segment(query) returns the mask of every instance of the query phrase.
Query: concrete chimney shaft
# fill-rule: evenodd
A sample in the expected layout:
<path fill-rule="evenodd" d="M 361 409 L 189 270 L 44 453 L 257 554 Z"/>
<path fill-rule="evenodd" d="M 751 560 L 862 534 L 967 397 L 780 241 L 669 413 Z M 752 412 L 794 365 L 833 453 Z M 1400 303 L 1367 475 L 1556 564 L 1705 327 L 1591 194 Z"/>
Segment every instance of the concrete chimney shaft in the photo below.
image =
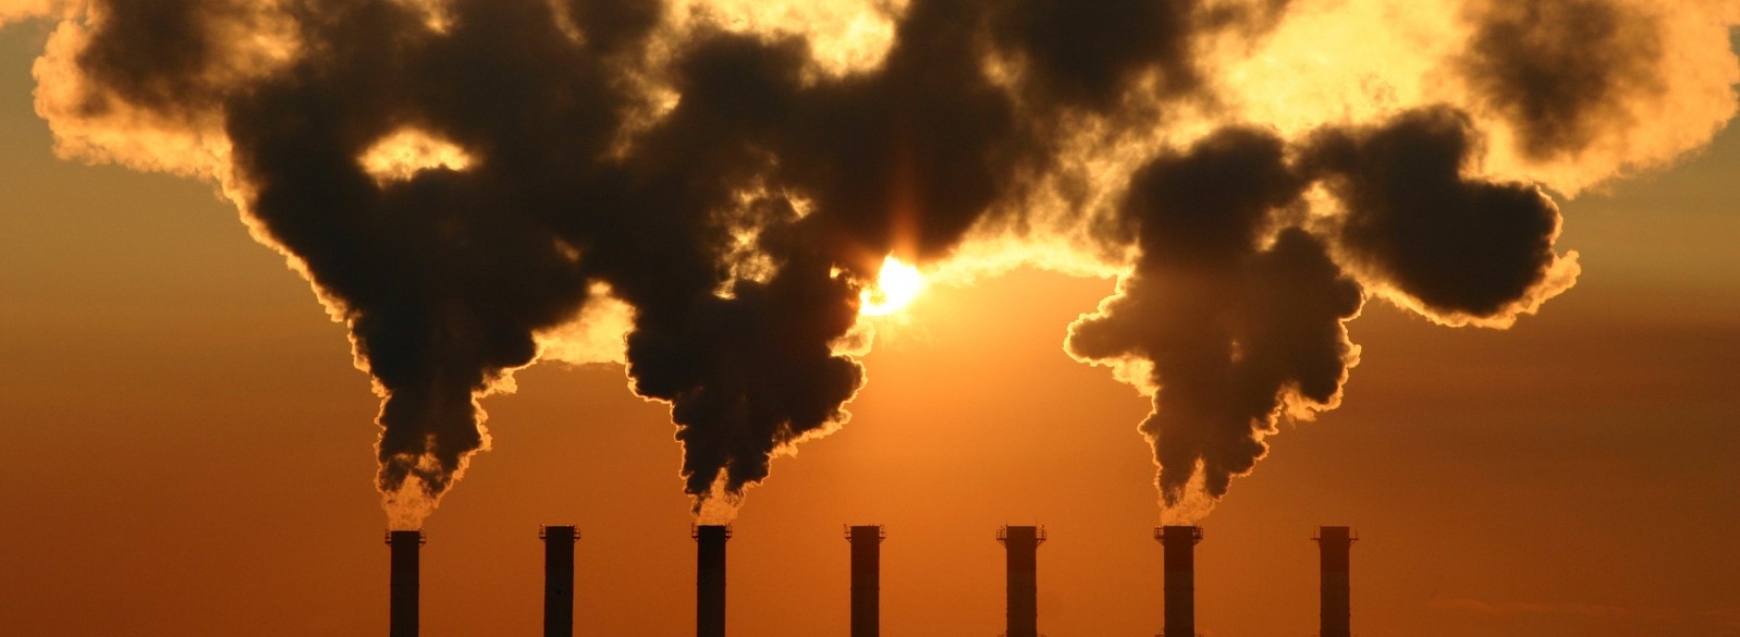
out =
<path fill-rule="evenodd" d="M 1317 540 L 1321 555 L 1320 606 L 1320 637 L 1350 637 L 1350 550 L 1352 542 L 1357 541 L 1348 526 L 1320 526 Z"/>
<path fill-rule="evenodd" d="M 390 604 L 389 637 L 417 637 L 419 633 L 420 548 L 424 541 L 421 531 L 401 531 L 389 531 L 386 539 L 390 549 Z"/>
<path fill-rule="evenodd" d="M 998 539 L 1006 546 L 1007 597 L 1006 608 L 1006 637 L 1037 637 L 1037 607 L 1036 560 L 1037 546 L 1046 539 L 1043 527 L 1025 526 L 1005 526 L 998 532 Z"/>
<path fill-rule="evenodd" d="M 1196 633 L 1194 617 L 1194 547 L 1202 538 L 1200 526 L 1165 526 L 1155 531 L 1156 538 L 1163 544 L 1164 574 L 1164 637 L 1194 637 Z"/>
<path fill-rule="evenodd" d="M 697 637 L 724 637 L 726 612 L 726 542 L 731 537 L 730 527 L 721 525 L 702 525 L 695 527 L 693 536 L 697 543 Z"/>
<path fill-rule="evenodd" d="M 547 526 L 540 530 L 539 536 L 545 543 L 544 637 L 573 637 L 574 602 L 575 544 L 580 536 L 575 526 Z"/>
<path fill-rule="evenodd" d="M 850 637 L 879 637 L 880 542 L 884 537 L 883 527 L 876 525 L 850 526 L 847 535 L 851 549 L 851 614 Z"/>

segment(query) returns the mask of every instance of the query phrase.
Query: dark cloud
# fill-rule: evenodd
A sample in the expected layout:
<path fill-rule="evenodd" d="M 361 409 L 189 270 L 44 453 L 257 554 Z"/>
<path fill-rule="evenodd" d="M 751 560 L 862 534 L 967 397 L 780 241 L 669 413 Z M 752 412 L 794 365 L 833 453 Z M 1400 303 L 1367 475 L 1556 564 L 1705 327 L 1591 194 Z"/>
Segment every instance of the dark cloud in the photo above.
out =
<path fill-rule="evenodd" d="M 1267 133 L 1248 129 L 1223 129 L 1181 154 L 1162 156 L 1137 172 L 1121 211 L 1135 228 L 1142 254 L 1133 273 L 1120 282 L 1120 293 L 1072 326 L 1066 347 L 1078 358 L 1114 363 L 1132 358 L 1151 362 L 1150 380 L 1156 388 L 1153 413 L 1141 424 L 1161 467 L 1158 482 L 1167 504 L 1179 503 L 1192 476 L 1200 473 L 1209 496 L 1225 494 L 1231 477 L 1248 472 L 1267 449 L 1261 436 L 1272 431 L 1285 402 L 1322 407 L 1335 401 L 1353 350 L 1340 323 L 1356 314 L 1362 302 L 1361 288 L 1330 260 L 1321 241 L 1297 227 L 1284 227 L 1264 246 L 1283 209 L 1296 203 L 1306 184 L 1285 164 L 1283 141 Z"/>
<path fill-rule="evenodd" d="M 739 282 L 733 299 L 699 298 L 694 312 L 676 325 L 663 325 L 651 320 L 638 321 L 629 341 L 630 370 L 640 394 L 669 400 L 685 451 L 683 473 L 689 494 L 707 495 L 715 479 L 723 478 L 728 494 L 740 493 L 744 486 L 768 477 L 770 457 L 775 450 L 842 420 L 841 406 L 862 384 L 863 372 L 857 361 L 831 353 L 830 343 L 844 334 L 856 320 L 856 286 L 831 274 L 831 261 L 812 258 L 787 262 L 769 283 Z"/>
<path fill-rule="evenodd" d="M 662 18 L 663 2 L 643 0 L 562 0 L 570 18 L 586 42 L 588 48 L 601 54 L 632 53 L 638 46 L 642 38 L 654 28 Z"/>
<path fill-rule="evenodd" d="M 99 2 L 95 8 L 91 44 L 79 54 L 78 63 L 92 78 L 127 100 L 163 110 L 177 109 L 190 97 L 205 92 L 200 80 L 212 62 L 220 44 L 212 30 L 214 4 L 189 0 L 167 0 L 159 3 Z M 91 108 L 103 108 L 93 103 Z"/>
<path fill-rule="evenodd" d="M 423 27 L 423 17 L 388 3 L 361 3 L 323 9 L 343 14 L 344 20 L 306 20 L 301 35 L 311 55 L 256 84 L 225 106 L 237 167 L 254 189 L 251 209 L 275 240 L 299 257 L 318 286 L 342 305 L 361 356 L 387 395 L 380 417 L 381 488 L 390 494 L 402 488 L 407 477 L 416 475 L 429 495 L 439 494 L 483 441 L 473 398 L 506 371 L 534 360 L 533 332 L 563 322 L 585 301 L 590 276 L 585 263 L 564 249 L 554 218 L 568 202 L 553 184 L 571 183 L 590 155 L 602 154 L 623 100 L 604 88 L 609 79 L 591 59 L 570 47 L 536 3 L 495 3 L 486 10 L 470 4 L 456 4 L 456 27 L 440 38 Z M 479 157 L 476 171 L 426 170 L 403 182 L 376 183 L 357 160 L 373 143 L 407 125 L 454 140 Z M 536 62 L 553 72 L 522 73 Z M 492 47 L 511 35 L 518 47 Z"/>
<path fill-rule="evenodd" d="M 730 495 L 768 475 L 770 455 L 778 448 L 844 419 L 841 406 L 863 382 L 859 363 L 830 349 L 856 321 L 858 280 L 870 279 L 885 253 L 903 243 L 920 259 L 944 255 L 1011 185 L 1012 166 L 1034 150 L 1017 130 L 1008 96 L 993 88 L 973 62 L 981 44 L 957 30 L 975 19 L 975 6 L 925 1 L 911 7 L 883 67 L 872 73 L 804 86 L 805 42 L 714 33 L 694 40 L 676 67 L 675 86 L 684 99 L 659 127 L 637 143 L 633 165 L 651 170 L 651 185 L 624 202 L 637 219 L 664 218 L 648 226 L 648 245 L 620 255 L 617 246 L 600 246 L 600 256 L 615 265 L 603 274 L 638 311 L 627 355 L 638 393 L 671 401 L 686 453 L 683 471 L 689 493 L 704 497 L 721 473 Z M 728 299 L 716 297 L 728 248 L 720 229 L 753 230 L 757 252 L 777 266 L 770 281 L 737 280 Z M 670 277 L 666 260 L 692 254 L 693 276 Z M 770 194 L 747 208 L 733 203 L 737 193 L 758 187 Z M 815 212 L 800 217 L 790 196 L 803 198 Z"/>
<path fill-rule="evenodd" d="M 1469 175 L 1479 152 L 1480 137 L 1465 114 L 1443 106 L 1409 111 L 1378 127 L 1321 130 L 1310 142 L 1304 162 L 1308 170 L 1321 177 L 1347 210 L 1336 236 L 1351 257 L 1372 274 L 1444 316 L 1506 317 L 1546 293 L 1563 259 L 1552 250 L 1560 223 L 1558 207 L 1537 187 L 1523 183 L 1486 181 Z"/>
<path fill-rule="evenodd" d="M 1458 61 L 1458 70 L 1480 99 L 1508 119 L 1517 132 L 1519 150 L 1533 160 L 1550 160 L 1581 151 L 1615 128 L 1627 128 L 1631 117 L 1628 100 L 1663 92 L 1659 69 L 1664 52 L 1661 21 L 1655 16 L 1616 0 L 1528 0 L 1484 3 L 1473 17 L 1475 32 L 1467 50 Z"/>
<path fill-rule="evenodd" d="M 634 310 L 625 350 L 633 389 L 669 403 L 684 449 L 683 478 L 699 509 L 722 479 L 727 500 L 768 476 L 772 454 L 845 421 L 843 406 L 865 382 L 860 362 L 833 349 L 856 323 L 859 292 L 889 253 L 924 262 L 948 257 L 976 225 L 1022 221 L 1037 190 L 1082 181 L 1058 154 L 1071 123 L 1098 122 L 1106 139 L 1151 139 L 1157 109 L 1209 95 L 1212 83 L 1193 57 L 1208 33 L 1257 33 L 1274 25 L 1286 2 L 913 0 L 895 20 L 893 44 L 879 66 L 841 75 L 817 72 L 807 37 L 733 32 L 718 24 L 665 25 L 666 7 L 637 0 L 456 0 L 445 4 L 438 29 L 416 4 L 377 0 L 312 0 L 281 9 L 246 3 L 101 0 L 89 43 L 75 60 L 93 96 L 174 121 L 221 122 L 239 196 L 265 236 L 294 256 L 351 328 L 356 350 L 383 392 L 380 489 L 432 504 L 486 440 L 475 400 L 537 355 L 536 334 L 571 320 L 601 284 Z M 1214 497 L 1258 459 L 1282 409 L 1332 406 L 1352 355 L 1340 323 L 1358 312 L 1362 290 L 1330 255 L 1449 314 L 1495 316 L 1539 291 L 1552 265 L 1556 209 L 1532 187 L 1467 179 L 1478 140 L 1462 115 L 1443 109 L 1414 112 L 1381 127 L 1326 130 L 1295 148 L 1266 130 L 1231 126 L 1145 163 L 1091 249 L 1115 255 L 1134 243 L 1141 255 L 1117 296 L 1072 327 L 1069 350 L 1085 360 L 1151 362 L 1156 411 L 1142 426 L 1154 442 L 1165 499 L 1175 503 L 1198 467 Z M 466 168 L 427 167 L 399 180 L 372 175 L 362 157 L 406 129 L 458 146 L 470 160 Z M 1308 225 L 1301 194 L 1320 181 L 1345 203 L 1346 215 Z M 258 54 L 261 28 L 296 45 L 284 60 Z M 989 77 L 988 60 L 1017 60 L 1017 79 Z M 1073 208 L 1048 213 L 1079 219 L 1101 211 Z M 1147 76 L 1160 95 L 1133 95 Z M 678 97 L 664 103 L 652 84 Z"/>
<path fill-rule="evenodd" d="M 1024 96 L 1041 112 L 1057 109 L 1078 109 L 1101 114 L 1117 112 L 1133 83 L 1151 73 L 1161 97 L 1185 97 L 1201 93 L 1209 82 L 1194 55 L 1202 37 L 1231 29 L 1251 38 L 1273 28 L 1289 4 L 1289 0 L 1248 0 L 1233 2 L 1206 2 L 1202 0 L 1001 0 L 983 3 L 989 8 L 989 31 L 996 51 L 1020 64 L 1027 90 Z"/>
<path fill-rule="evenodd" d="M 991 23 L 993 36 L 1000 49 L 1014 54 L 1024 67 L 1035 94 L 1068 105 L 1083 105 L 1098 110 L 1111 109 L 1124 94 L 1128 84 L 1143 70 L 1160 69 L 1163 88 L 1174 93 L 1196 89 L 1201 80 L 1189 50 L 1198 0 L 1161 0 L 1146 2 L 1111 0 L 1014 0 L 998 3 Z"/>
<path fill-rule="evenodd" d="M 344 306 L 362 355 L 389 396 L 382 413 L 382 490 L 393 493 L 413 474 L 436 496 L 482 441 L 472 398 L 507 370 L 533 360 L 533 334 L 563 321 L 584 303 L 590 282 L 602 282 L 636 310 L 626 353 L 636 392 L 670 402 L 684 448 L 686 490 L 702 499 L 721 476 L 731 494 L 765 477 L 773 451 L 845 419 L 841 407 L 863 382 L 859 363 L 830 349 L 855 322 L 857 291 L 890 249 L 903 242 L 921 259 L 944 256 L 1014 183 L 1015 166 L 1039 150 L 1017 127 L 1009 96 L 985 79 L 977 62 L 984 45 L 960 26 L 982 20 L 983 6 L 916 2 L 900 24 L 899 41 L 877 72 L 811 83 L 803 75 L 810 56 L 805 39 L 737 35 L 704 27 L 680 45 L 664 76 L 682 99 L 655 126 L 625 139 L 624 123 L 648 106 L 635 89 L 654 15 L 627 4 L 574 4 L 569 9 L 579 40 L 562 31 L 543 2 L 455 2 L 445 34 L 429 31 L 423 16 L 388 3 L 331 3 L 302 22 L 309 55 L 225 105 L 238 166 L 256 191 L 253 210 L 276 240 L 301 258 L 320 287 Z M 465 171 L 427 170 L 404 182 L 377 184 L 355 160 L 371 145 L 406 126 L 462 145 L 476 163 Z M 743 259 L 766 261 L 761 277 L 739 277 Z"/>

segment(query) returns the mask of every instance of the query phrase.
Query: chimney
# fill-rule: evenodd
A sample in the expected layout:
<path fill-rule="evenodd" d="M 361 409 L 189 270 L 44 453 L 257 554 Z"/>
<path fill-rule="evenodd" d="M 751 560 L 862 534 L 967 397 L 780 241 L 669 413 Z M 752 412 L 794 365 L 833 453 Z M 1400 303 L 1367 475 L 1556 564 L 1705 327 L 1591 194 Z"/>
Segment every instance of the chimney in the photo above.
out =
<path fill-rule="evenodd" d="M 1194 547 L 1203 537 L 1199 526 L 1165 526 L 1155 530 L 1155 537 L 1163 544 L 1164 572 L 1164 637 L 1195 637 L 1194 604 Z"/>
<path fill-rule="evenodd" d="M 1350 637 L 1350 550 L 1352 542 L 1357 540 L 1349 527 L 1341 526 L 1323 526 L 1314 540 L 1318 542 L 1321 554 L 1320 609 L 1320 637 Z"/>
<path fill-rule="evenodd" d="M 425 539 L 421 531 L 411 530 L 389 531 L 386 541 L 390 548 L 390 610 L 389 637 L 417 637 L 419 633 L 419 583 L 420 575 L 419 558 L 420 548 Z"/>
<path fill-rule="evenodd" d="M 697 637 L 725 637 L 726 596 L 726 542 L 731 536 L 730 527 L 722 525 L 699 525 L 694 528 L 693 536 L 697 543 Z"/>
<path fill-rule="evenodd" d="M 880 543 L 886 537 L 880 525 L 850 526 L 846 535 L 851 547 L 851 614 L 850 637 L 879 637 L 879 599 L 880 575 L 879 571 Z"/>
<path fill-rule="evenodd" d="M 544 637 L 573 637 L 574 574 L 575 543 L 580 537 L 575 526 L 545 526 L 540 529 L 539 538 L 545 542 L 545 572 Z"/>
<path fill-rule="evenodd" d="M 1043 527 L 1027 526 L 1003 526 L 998 533 L 998 540 L 1006 546 L 1007 593 L 1006 612 L 1006 637 L 1037 637 L 1037 613 L 1036 560 L 1037 546 L 1046 539 Z"/>

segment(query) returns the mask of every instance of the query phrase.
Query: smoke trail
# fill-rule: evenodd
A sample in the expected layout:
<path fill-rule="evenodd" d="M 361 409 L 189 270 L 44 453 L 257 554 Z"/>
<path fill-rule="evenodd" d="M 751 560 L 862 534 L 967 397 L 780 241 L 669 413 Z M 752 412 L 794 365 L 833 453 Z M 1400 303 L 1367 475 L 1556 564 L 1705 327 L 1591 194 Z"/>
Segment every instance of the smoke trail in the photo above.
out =
<path fill-rule="evenodd" d="M 247 206 L 278 242 L 298 258 L 351 327 L 357 352 L 382 392 L 379 484 L 392 509 L 426 514 L 449 484 L 463 473 L 470 454 L 489 444 L 475 400 L 538 354 L 532 334 L 568 319 L 586 302 L 592 274 L 584 257 L 588 239 L 562 228 L 561 207 L 587 203 L 561 191 L 589 171 L 588 158 L 606 153 L 628 100 L 610 87 L 610 57 L 572 46 L 541 5 L 503 2 L 486 11 L 472 5 L 450 6 L 455 25 L 444 35 L 427 28 L 424 15 L 390 3 L 358 3 L 343 20 L 299 20 L 306 56 L 226 103 L 227 133 L 235 148 L 234 163 L 252 191 Z M 429 169 L 403 181 L 379 183 L 357 161 L 372 145 L 403 128 L 447 138 L 476 159 L 471 170 Z M 651 22 L 632 15 L 586 24 L 594 48 L 645 35 Z M 524 73 L 549 64 L 559 72 Z"/>
<path fill-rule="evenodd" d="M 1283 141 L 1269 134 L 1251 129 L 1224 129 L 1181 154 L 1160 157 L 1137 172 L 1122 207 L 1142 252 L 1134 271 L 1120 282 L 1119 293 L 1071 326 L 1067 347 L 1077 359 L 1114 364 L 1136 361 L 1148 370 L 1143 379 L 1153 394 L 1154 410 L 1141 425 L 1161 469 L 1158 481 L 1166 506 L 1177 507 L 1185 502 L 1187 484 L 1200 473 L 1207 496 L 1217 498 L 1226 492 L 1231 476 L 1246 473 L 1268 450 L 1263 440 L 1287 405 L 1299 411 L 1333 407 L 1358 350 L 1348 341 L 1342 322 L 1356 315 L 1362 303 L 1361 288 L 1330 259 L 1323 242 L 1296 225 L 1280 226 L 1306 184 L 1285 164 Z"/>
<path fill-rule="evenodd" d="M 1699 147 L 1733 114 L 1737 66 L 1725 34 L 1734 12 L 1703 2 L 1675 12 L 1642 0 L 1421 3 L 1400 14 L 1390 0 L 999 0 L 801 3 L 680 0 L 97 0 L 0 3 L 0 22 L 41 15 L 60 19 L 36 68 L 38 105 L 63 156 L 209 178 L 237 205 L 256 239 L 281 251 L 351 335 L 355 356 L 381 396 L 378 484 L 395 528 L 416 528 L 489 440 L 479 399 L 510 388 L 513 371 L 540 359 L 575 355 L 551 340 L 578 333 L 597 360 L 624 360 L 635 393 L 669 403 L 683 453 L 683 488 L 710 523 L 727 520 L 747 488 L 767 478 L 772 458 L 841 425 L 866 373 L 852 348 L 861 291 L 890 253 L 930 266 L 959 265 L 981 240 L 1070 248 L 1037 263 L 1084 262 L 1122 273 L 1117 293 L 1071 326 L 1067 349 L 1080 360 L 1114 366 L 1155 401 L 1140 430 L 1153 444 L 1163 505 L 1189 519 L 1266 453 L 1278 419 L 1334 408 L 1358 351 L 1343 327 L 1373 295 L 1447 323 L 1504 326 L 1573 284 L 1577 255 L 1555 251 L 1559 210 L 1537 183 L 1569 193 Z M 621 352 L 584 327 L 626 324 Z M 1415 16 L 1408 41 L 1375 23 Z"/>

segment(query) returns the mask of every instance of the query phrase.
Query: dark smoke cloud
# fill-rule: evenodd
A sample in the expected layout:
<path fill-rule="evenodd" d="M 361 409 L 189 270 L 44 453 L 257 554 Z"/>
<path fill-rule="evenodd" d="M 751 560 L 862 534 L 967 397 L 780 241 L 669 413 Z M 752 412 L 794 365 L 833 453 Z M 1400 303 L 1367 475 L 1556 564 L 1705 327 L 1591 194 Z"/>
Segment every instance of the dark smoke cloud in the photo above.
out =
<path fill-rule="evenodd" d="M 1475 30 L 1470 46 L 1458 62 L 1459 71 L 1480 98 L 1508 119 L 1517 132 L 1519 150 L 1533 160 L 1548 160 L 1582 151 L 1611 130 L 1630 127 L 1631 100 L 1662 94 L 1662 23 L 1658 17 L 1617 0 L 1527 0 L 1484 3 L 1474 18 Z"/>
<path fill-rule="evenodd" d="M 1025 65 L 1026 77 L 1035 94 L 1068 105 L 1079 105 L 1098 110 L 1108 110 L 1125 95 L 1126 86 L 1145 70 L 1159 69 L 1162 89 L 1170 93 L 1196 89 L 1202 81 L 1189 52 L 1197 0 L 1161 0 L 1150 2 L 1079 2 L 1068 0 L 1016 0 L 999 3 L 992 21 L 993 39 L 1001 49 L 1011 52 Z"/>
<path fill-rule="evenodd" d="M 856 321 L 858 289 L 897 242 L 907 242 L 917 258 L 934 258 L 945 254 L 1009 187 L 1014 163 L 1034 152 L 1017 129 L 1009 100 L 983 77 L 974 61 L 981 45 L 959 29 L 981 18 L 971 4 L 915 3 L 899 28 L 899 39 L 879 71 L 805 88 L 802 74 L 806 43 L 714 33 L 693 43 L 676 67 L 675 85 L 684 100 L 637 148 L 637 155 L 648 159 L 658 185 L 623 202 L 643 218 L 686 209 L 680 221 L 648 226 L 650 246 L 629 255 L 601 246 L 605 277 L 638 311 L 627 354 L 638 393 L 670 401 L 685 450 L 683 474 L 699 508 L 719 478 L 728 498 L 767 476 L 774 451 L 845 420 L 841 407 L 864 381 L 858 362 L 831 349 Z M 736 192 L 752 185 L 806 199 L 815 212 L 801 217 L 789 196 L 772 194 L 724 225 L 754 229 L 756 249 L 778 268 L 769 281 L 736 281 L 729 299 L 716 297 L 724 245 L 696 246 L 696 276 L 680 287 L 663 274 L 672 230 L 712 228 Z M 834 276 L 835 267 L 847 268 L 853 276 Z"/>
<path fill-rule="evenodd" d="M 99 0 L 71 72 L 85 99 L 76 114 L 110 127 L 169 122 L 221 136 L 225 153 L 214 170 L 266 239 L 290 254 L 351 329 L 356 351 L 382 392 L 379 485 L 392 507 L 415 509 L 394 524 L 415 526 L 488 441 L 476 400 L 538 357 L 537 335 L 570 321 L 604 289 L 634 310 L 625 353 L 634 391 L 669 403 L 684 450 L 682 476 L 698 510 L 715 497 L 733 503 L 783 448 L 838 427 L 866 374 L 857 359 L 836 349 L 857 323 L 859 293 L 889 253 L 920 263 L 948 259 L 977 228 L 1042 228 L 1028 217 L 1059 216 L 1094 230 L 1083 249 L 1099 255 L 1139 252 L 1115 296 L 1072 326 L 1067 348 L 1080 359 L 1145 369 L 1156 409 L 1141 426 L 1154 445 L 1164 501 L 1178 506 L 1193 479 L 1213 498 L 1262 456 L 1280 415 L 1334 407 L 1356 351 L 1343 330 L 1369 290 L 1400 293 L 1440 319 L 1503 322 L 1568 286 L 1575 262 L 1552 252 L 1558 210 L 1535 186 L 1478 178 L 1482 136 L 1462 112 L 1445 107 L 1408 111 L 1390 122 L 1329 128 L 1292 141 L 1264 128 L 1209 122 L 1211 132 L 1186 148 L 1130 153 L 1171 137 L 1156 123 L 1215 102 L 1213 72 L 1197 54 L 1222 33 L 1255 38 L 1287 14 L 1286 1 L 912 0 L 894 20 L 892 45 L 874 68 L 820 73 L 813 39 L 786 31 L 743 33 L 642 0 L 307 0 L 285 3 Z M 1495 108 L 1512 115 L 1542 153 L 1577 153 L 1638 87 L 1647 47 L 1585 60 L 1579 38 L 1616 45 L 1643 42 L 1616 4 L 1568 1 L 1489 11 L 1463 70 Z M 470 163 L 381 178 L 362 158 L 407 129 L 460 148 Z M 1309 210 L 1317 186 L 1338 200 L 1341 210 Z M 1095 163 L 1070 154 L 1099 152 L 1119 159 Z M 1082 178 L 1081 165 L 1112 174 Z"/>
<path fill-rule="evenodd" d="M 1575 273 L 1574 257 L 1561 257 L 1552 249 L 1560 224 L 1558 208 L 1536 185 L 1486 181 L 1470 176 L 1481 139 L 1465 114 L 1443 106 L 1406 112 L 1382 126 L 1358 129 L 1332 129 L 1319 132 L 1311 141 L 1303 162 L 1307 171 L 1322 177 L 1347 210 L 1335 234 L 1350 258 L 1370 274 L 1395 287 L 1441 316 L 1507 319 L 1564 288 Z"/>
<path fill-rule="evenodd" d="M 1192 476 L 1200 474 L 1209 497 L 1225 494 L 1232 476 L 1248 472 L 1267 449 L 1263 441 L 1286 406 L 1332 406 L 1355 352 L 1341 323 L 1357 314 L 1363 300 L 1361 288 L 1330 259 L 1323 242 L 1296 226 L 1276 227 L 1281 212 L 1297 202 L 1306 184 L 1285 164 L 1283 141 L 1267 133 L 1248 129 L 1224 129 L 1180 154 L 1163 156 L 1138 171 L 1120 210 L 1134 228 L 1141 255 L 1134 272 L 1120 283 L 1120 293 L 1071 326 L 1067 349 L 1080 359 L 1113 363 L 1134 358 L 1150 363 L 1155 409 L 1140 427 L 1154 446 L 1162 495 L 1168 506 L 1181 504 Z"/>
<path fill-rule="evenodd" d="M 767 476 L 770 456 L 781 447 L 844 420 L 840 407 L 864 381 L 861 367 L 849 357 L 830 354 L 830 344 L 844 336 L 855 320 L 856 287 L 826 274 L 839 265 L 867 279 L 885 253 L 903 248 L 922 261 L 944 257 L 999 204 L 1019 196 L 1052 160 L 1048 123 L 1066 109 L 1110 113 L 1121 106 L 1114 100 L 1143 69 L 1160 69 L 1178 96 L 1198 87 L 1187 46 L 1195 4 L 1102 2 L 1061 4 L 1037 0 L 1026 3 L 919 1 L 907 8 L 883 65 L 872 72 L 806 87 L 803 80 L 804 42 L 719 35 L 701 38 L 684 53 L 675 83 L 684 100 L 639 151 L 670 163 L 715 162 L 705 166 L 681 166 L 685 191 L 695 195 L 699 183 L 725 176 L 713 200 L 695 213 L 717 212 L 734 189 L 752 182 L 810 199 L 814 214 L 748 223 L 762 232 L 757 246 L 780 267 L 770 283 L 738 283 L 734 299 L 718 300 L 706 289 L 674 290 L 663 277 L 635 286 L 654 263 L 606 276 L 640 312 L 629 340 L 630 371 L 641 394 L 671 401 L 686 452 L 683 472 L 688 492 L 704 498 L 721 475 L 728 497 Z M 991 52 L 1016 53 L 1028 64 L 1024 94 L 1044 96 L 1019 110 L 1014 97 L 987 77 L 982 62 Z"/>
<path fill-rule="evenodd" d="M 255 84 L 225 105 L 236 166 L 254 190 L 250 208 L 278 242 L 300 258 L 319 287 L 341 302 L 361 356 L 387 396 L 380 415 L 380 486 L 386 494 L 400 493 L 413 475 L 424 496 L 437 496 L 463 468 L 466 457 L 485 443 L 473 399 L 509 369 L 527 364 L 537 355 L 532 333 L 564 321 L 585 301 L 591 271 L 571 250 L 587 251 L 591 242 L 562 228 L 570 208 L 591 203 L 563 191 L 593 170 L 592 159 L 603 154 L 627 101 L 610 87 L 614 72 L 598 57 L 570 44 L 535 2 L 455 6 L 458 28 L 441 38 L 424 27 L 424 17 L 391 3 L 337 3 L 317 8 L 324 20 L 305 15 L 299 23 L 307 57 Z M 399 183 L 376 184 L 356 159 L 372 144 L 407 124 L 450 138 L 480 158 L 475 171 L 428 170 Z M 648 28 L 632 21 L 589 24 L 601 45 Z"/>
<path fill-rule="evenodd" d="M 158 3 L 106 3 L 101 6 L 102 18 L 92 33 L 92 44 L 81 52 L 78 62 L 93 78 L 126 100 L 160 110 L 177 109 L 188 103 L 190 97 L 208 97 L 209 88 L 200 81 L 222 46 L 213 30 L 220 15 L 236 8 L 213 3 L 172 0 Z M 88 108 L 102 109 L 102 103 L 91 103 Z M 138 55 L 147 50 L 150 55 Z"/>
<path fill-rule="evenodd" d="M 215 105 L 204 81 L 219 64 L 223 4 L 178 3 L 143 26 L 106 26 L 146 8 L 113 0 L 79 64 L 94 84 L 138 108 L 173 113 L 208 106 L 221 112 L 237 172 L 249 187 L 248 210 L 342 310 L 363 358 L 383 391 L 380 487 L 391 495 L 416 487 L 427 500 L 438 496 L 485 440 L 474 399 L 510 370 L 535 359 L 535 334 L 572 317 L 600 281 L 636 311 L 626 353 L 637 392 L 669 401 L 685 448 L 685 488 L 702 500 L 721 477 L 729 495 L 765 477 L 772 452 L 845 419 L 841 407 L 863 382 L 860 365 L 830 348 L 855 322 L 858 288 L 898 241 L 920 258 L 942 257 L 1014 182 L 1018 163 L 1035 161 L 1040 145 L 1018 127 L 1011 98 L 981 73 L 987 4 L 915 2 L 899 24 L 899 41 L 876 72 L 812 83 L 805 79 L 806 40 L 733 34 L 704 27 L 679 45 L 666 72 L 651 67 L 646 56 L 661 12 L 642 2 L 573 2 L 565 10 L 580 38 L 569 37 L 544 1 L 456 2 L 446 8 L 444 33 L 430 28 L 428 15 L 400 3 L 329 1 L 299 5 L 292 14 L 302 55 L 287 66 L 223 89 Z M 408 127 L 462 146 L 476 165 L 466 170 L 426 169 L 403 181 L 381 183 L 358 160 L 374 143 Z M 655 126 L 624 141 L 627 123 L 649 107 L 636 82 L 661 72 L 681 99 Z M 772 272 L 760 279 L 737 276 L 741 234 Z"/>

